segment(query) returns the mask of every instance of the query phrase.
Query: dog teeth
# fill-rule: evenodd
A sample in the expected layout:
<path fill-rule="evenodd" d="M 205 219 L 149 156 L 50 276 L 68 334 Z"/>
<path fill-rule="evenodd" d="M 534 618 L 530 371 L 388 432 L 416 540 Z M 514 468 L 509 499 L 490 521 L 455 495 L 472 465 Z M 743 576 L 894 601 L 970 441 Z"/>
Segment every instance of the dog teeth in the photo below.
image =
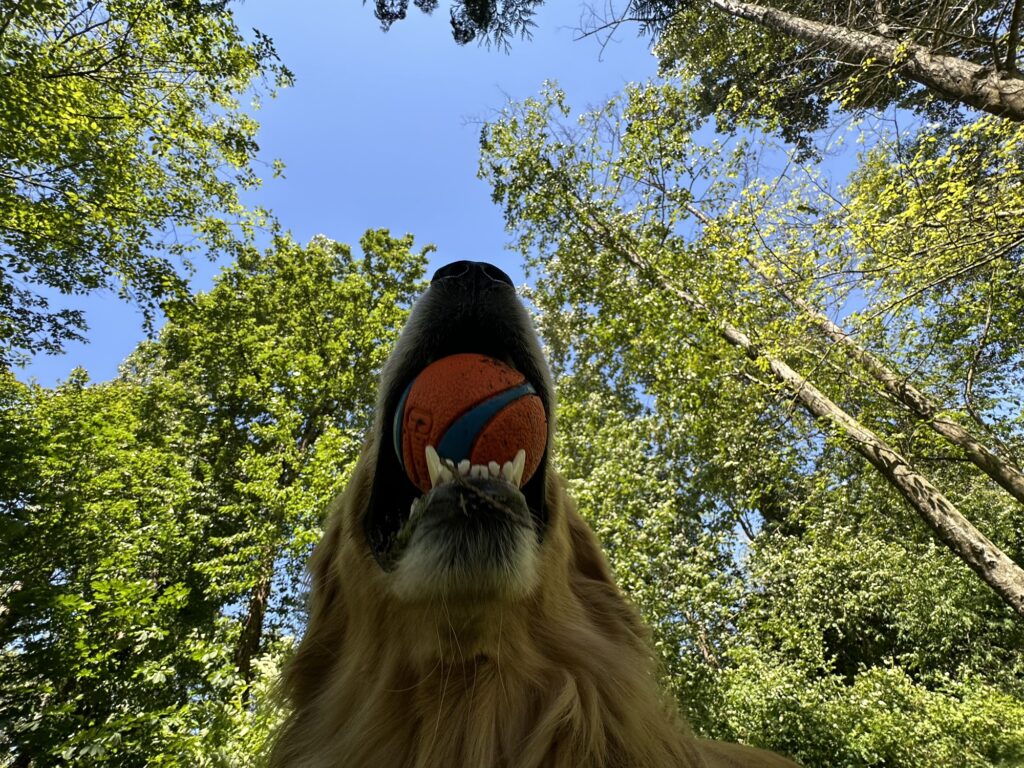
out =
<path fill-rule="evenodd" d="M 512 462 L 512 467 L 511 472 L 512 478 L 510 481 L 519 488 L 521 484 L 525 463 L 526 454 L 524 449 L 520 449 L 517 453 Z"/>
<path fill-rule="evenodd" d="M 427 445 L 425 451 L 425 455 L 431 486 L 434 487 L 438 484 L 438 480 L 443 469 L 440 458 L 433 446 Z"/>
<path fill-rule="evenodd" d="M 520 449 L 512 461 L 505 462 L 500 468 L 500 476 L 508 482 L 519 487 L 522 483 L 522 476 L 524 471 L 526 454 L 524 449 Z M 495 472 L 494 467 L 491 472 Z"/>
<path fill-rule="evenodd" d="M 434 447 L 428 445 L 425 449 L 425 458 L 432 488 L 453 480 L 459 476 L 466 478 L 501 478 L 517 487 L 521 485 L 522 477 L 525 466 L 525 449 L 520 449 L 512 461 L 507 461 L 502 465 L 495 461 L 491 461 L 487 464 L 473 465 L 467 458 L 456 464 L 451 460 L 441 458 Z"/>

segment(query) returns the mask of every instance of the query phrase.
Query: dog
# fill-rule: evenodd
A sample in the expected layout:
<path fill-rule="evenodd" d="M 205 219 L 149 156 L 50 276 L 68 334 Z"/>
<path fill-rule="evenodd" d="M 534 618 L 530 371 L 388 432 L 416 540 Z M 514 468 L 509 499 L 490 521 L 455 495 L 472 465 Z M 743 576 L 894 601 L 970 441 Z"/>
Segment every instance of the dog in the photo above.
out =
<path fill-rule="evenodd" d="M 756 749 L 695 738 L 656 683 L 656 665 L 643 622 L 616 586 L 597 538 L 577 511 L 548 455 L 524 485 L 502 477 L 456 476 L 423 493 L 408 480 L 396 456 L 391 425 L 402 394 L 414 377 L 435 359 L 461 352 L 481 353 L 501 360 L 525 375 L 543 401 L 551 440 L 554 423 L 554 388 L 538 337 L 508 275 L 488 263 L 459 261 L 440 268 L 414 308 L 382 373 L 374 424 L 347 488 L 331 505 L 323 537 L 310 560 L 311 587 L 308 628 L 284 674 L 283 690 L 292 708 L 273 746 L 269 765 L 278 768 L 797 768 L 790 760 Z"/>

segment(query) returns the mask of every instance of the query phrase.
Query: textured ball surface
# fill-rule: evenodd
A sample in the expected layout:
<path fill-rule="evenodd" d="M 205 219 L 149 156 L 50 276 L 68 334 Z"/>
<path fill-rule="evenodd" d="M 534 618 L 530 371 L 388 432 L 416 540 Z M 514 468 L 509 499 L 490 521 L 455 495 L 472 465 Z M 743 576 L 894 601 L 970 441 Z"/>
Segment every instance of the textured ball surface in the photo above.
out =
<path fill-rule="evenodd" d="M 541 399 L 522 374 L 500 361 L 480 354 L 462 353 L 437 360 L 422 371 L 408 387 L 396 411 L 394 427 L 394 442 L 399 458 L 410 480 L 424 492 L 431 488 L 425 453 L 427 445 L 433 446 L 441 458 L 458 463 L 466 459 L 473 465 L 495 462 L 500 466 L 513 459 L 520 449 L 526 449 L 526 460 L 522 480 L 523 485 L 539 466 L 547 442 L 547 423 Z"/>

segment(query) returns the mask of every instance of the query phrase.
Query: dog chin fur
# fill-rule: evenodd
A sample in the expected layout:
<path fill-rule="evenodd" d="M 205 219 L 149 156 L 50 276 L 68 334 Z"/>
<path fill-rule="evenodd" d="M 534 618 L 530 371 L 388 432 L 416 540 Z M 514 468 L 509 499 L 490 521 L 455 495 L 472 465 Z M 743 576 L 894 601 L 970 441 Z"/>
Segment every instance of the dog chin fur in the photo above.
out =
<path fill-rule="evenodd" d="M 489 552 L 468 552 L 460 549 L 459 542 L 442 541 L 439 534 L 416 532 L 390 577 L 388 586 L 392 594 L 401 601 L 414 602 L 441 599 L 448 601 L 489 599 L 502 600 L 521 600 L 536 588 L 538 576 L 539 544 L 534 530 L 518 527 L 507 534 L 509 538 L 500 557 L 495 557 Z"/>

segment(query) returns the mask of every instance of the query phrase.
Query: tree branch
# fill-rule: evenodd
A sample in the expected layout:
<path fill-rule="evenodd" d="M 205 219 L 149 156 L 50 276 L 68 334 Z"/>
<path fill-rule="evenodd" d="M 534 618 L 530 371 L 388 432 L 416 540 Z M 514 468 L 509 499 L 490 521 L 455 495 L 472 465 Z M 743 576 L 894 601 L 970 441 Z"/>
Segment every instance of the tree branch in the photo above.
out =
<path fill-rule="evenodd" d="M 1020 28 L 1024 14 L 1024 0 L 1015 0 L 1008 32 L 1007 45 L 1004 67 L 1007 73 L 1014 75 L 1018 75 L 1019 71 L 1016 64 L 1017 55 L 1017 51 L 1020 35 Z"/>
<path fill-rule="evenodd" d="M 777 381 L 787 389 L 808 413 L 831 426 L 834 431 L 843 437 L 897 490 L 944 544 L 982 579 L 1020 618 L 1024 620 L 1024 570 L 975 527 L 933 484 L 885 441 L 839 406 L 783 361 L 763 352 L 744 332 L 718 317 L 699 299 L 662 274 L 644 258 L 642 249 L 629 241 L 629 237 L 613 231 L 589 209 L 589 202 L 574 196 L 570 190 L 568 197 L 574 208 L 575 218 L 603 244 L 661 289 L 676 297 L 682 307 L 702 315 L 713 323 L 720 337 L 751 360 L 765 365 Z"/>
<path fill-rule="evenodd" d="M 863 59 L 873 58 L 888 65 L 905 76 L 947 97 L 990 113 L 1016 121 L 1024 121 L 1024 79 L 1011 72 L 1000 72 L 996 67 L 985 67 L 959 58 L 934 53 L 924 46 L 909 42 L 901 42 L 851 28 L 818 22 L 771 7 L 737 0 L 706 0 L 708 5 L 736 18 L 740 18 L 840 54 L 852 53 Z"/>

